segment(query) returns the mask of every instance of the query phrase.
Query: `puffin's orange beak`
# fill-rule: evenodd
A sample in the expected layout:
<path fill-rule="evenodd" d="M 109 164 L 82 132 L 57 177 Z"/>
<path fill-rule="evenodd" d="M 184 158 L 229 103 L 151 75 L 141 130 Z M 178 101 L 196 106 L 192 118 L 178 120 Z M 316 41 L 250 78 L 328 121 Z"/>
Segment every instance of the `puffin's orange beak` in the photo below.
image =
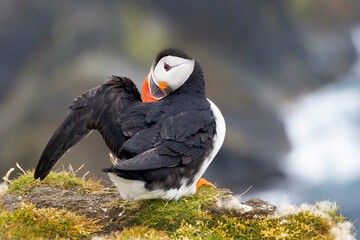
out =
<path fill-rule="evenodd" d="M 159 83 L 155 81 L 154 75 L 152 69 L 146 78 L 143 84 L 141 94 L 142 102 L 154 102 L 159 100 L 168 95 L 167 92 L 171 92 L 166 83 L 162 82 Z"/>
<path fill-rule="evenodd" d="M 149 84 L 148 80 L 150 73 L 146 78 L 142 86 L 141 97 L 142 101 L 145 102 L 152 102 L 157 101 L 152 99 L 151 100 L 150 91 Z"/>

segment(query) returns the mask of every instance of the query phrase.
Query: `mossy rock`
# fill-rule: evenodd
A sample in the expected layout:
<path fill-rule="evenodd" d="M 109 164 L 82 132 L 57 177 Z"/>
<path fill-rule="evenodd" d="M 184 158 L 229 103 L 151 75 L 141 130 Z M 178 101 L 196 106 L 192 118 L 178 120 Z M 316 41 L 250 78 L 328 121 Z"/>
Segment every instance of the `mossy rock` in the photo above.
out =
<path fill-rule="evenodd" d="M 310 205 L 306 208 L 294 207 L 292 212 L 276 210 L 276 207 L 260 199 L 252 199 L 245 203 L 239 203 L 229 190 L 214 189 L 209 187 L 202 187 L 196 194 L 184 197 L 177 201 L 167 201 L 159 199 L 134 202 L 123 201 L 114 187 L 107 188 L 101 185 L 99 181 L 82 177 L 77 177 L 74 171 L 67 171 L 53 172 L 43 181 L 33 179 L 33 171 L 27 171 L 11 181 L 6 180 L 8 186 L 1 196 L 0 215 L 0 239 L 47 239 L 51 238 L 66 239 L 85 239 L 89 238 L 108 239 L 334 239 L 342 234 L 348 233 L 351 240 L 352 224 L 337 214 L 337 207 L 332 203 L 323 208 L 315 205 Z"/>

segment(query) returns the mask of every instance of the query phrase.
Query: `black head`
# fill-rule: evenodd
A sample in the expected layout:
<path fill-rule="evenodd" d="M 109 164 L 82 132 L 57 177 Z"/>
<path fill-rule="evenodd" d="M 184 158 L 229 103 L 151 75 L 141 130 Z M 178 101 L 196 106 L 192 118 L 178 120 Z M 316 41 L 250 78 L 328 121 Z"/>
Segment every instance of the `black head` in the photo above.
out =
<path fill-rule="evenodd" d="M 188 79 L 191 74 L 193 73 L 195 65 L 195 60 L 182 50 L 178 48 L 169 48 L 160 52 L 155 58 L 151 67 L 150 72 L 148 76 L 145 80 L 143 85 L 141 94 L 143 102 L 148 102 L 157 101 L 169 95 L 177 89 L 181 87 Z"/>
<path fill-rule="evenodd" d="M 181 58 L 192 60 L 193 58 L 186 53 L 186 52 L 179 48 L 174 47 L 170 47 L 170 48 L 165 49 L 158 53 L 154 60 L 153 65 L 153 66 L 157 66 L 156 65 L 163 57 L 168 56 L 180 57 Z"/>

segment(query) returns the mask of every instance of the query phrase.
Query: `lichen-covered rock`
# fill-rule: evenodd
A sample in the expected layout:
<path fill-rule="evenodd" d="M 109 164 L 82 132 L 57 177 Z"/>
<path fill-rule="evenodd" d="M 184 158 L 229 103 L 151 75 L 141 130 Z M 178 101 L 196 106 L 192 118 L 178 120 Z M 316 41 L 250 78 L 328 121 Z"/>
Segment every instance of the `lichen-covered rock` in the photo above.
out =
<path fill-rule="evenodd" d="M 234 214 L 238 217 L 249 219 L 256 218 L 263 218 L 268 216 L 274 213 L 277 208 L 273 205 L 259 198 L 253 198 L 244 203 L 241 203 L 238 198 L 232 195 L 225 195 L 217 200 L 216 207 L 211 208 L 214 212 L 218 211 L 220 213 L 230 209 L 234 211 L 232 214 Z"/>
<path fill-rule="evenodd" d="M 65 238 L 80 238 L 89 237 L 99 239 L 206 239 L 225 239 L 232 238 L 253 239 L 274 238 L 309 239 L 313 238 L 354 239 L 352 224 L 336 214 L 337 206 L 328 202 L 320 202 L 314 205 L 304 204 L 297 206 L 286 204 L 281 205 L 278 209 L 273 205 L 256 197 L 245 202 L 240 202 L 240 198 L 233 196 L 229 190 L 214 189 L 209 187 L 201 187 L 196 194 L 182 198 L 177 201 L 167 201 L 159 199 L 134 202 L 123 201 L 115 189 L 100 186 L 93 179 L 77 178 L 73 173 L 63 172 L 50 173 L 49 177 L 45 181 L 34 180 L 32 171 L 24 172 L 18 178 L 8 182 L 0 199 L 0 239 L 6 238 L 54 238 L 58 236 Z M 47 225 L 58 232 L 50 234 Z"/>

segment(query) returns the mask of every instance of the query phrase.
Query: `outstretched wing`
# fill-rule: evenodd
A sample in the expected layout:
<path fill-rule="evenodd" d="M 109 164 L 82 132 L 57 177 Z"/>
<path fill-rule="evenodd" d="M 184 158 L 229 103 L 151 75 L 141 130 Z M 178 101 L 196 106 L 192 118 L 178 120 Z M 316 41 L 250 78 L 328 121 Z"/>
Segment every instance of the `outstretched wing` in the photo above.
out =
<path fill-rule="evenodd" d="M 49 173 L 52 168 L 64 153 L 95 129 L 100 132 L 110 150 L 116 155 L 123 143 L 127 138 L 122 132 L 116 121 L 117 116 L 130 104 L 141 101 L 140 95 L 134 83 L 128 78 L 113 77 L 109 80 L 101 85 L 81 94 L 81 96 L 75 99 L 73 103 L 69 108 L 70 110 L 67 116 L 62 123 L 54 133 L 45 148 L 36 167 L 34 177 L 44 179 Z"/>
<path fill-rule="evenodd" d="M 122 161 L 111 168 L 104 169 L 105 172 L 113 172 L 122 177 L 127 177 L 127 171 L 139 171 L 177 166 L 182 164 L 187 165 L 203 156 L 211 145 L 215 133 L 216 125 L 214 117 L 210 109 L 199 111 L 192 111 L 182 112 L 178 115 L 166 118 L 163 122 L 161 127 L 160 136 L 156 141 L 153 148 L 130 159 Z M 133 178 L 133 173 L 129 175 Z"/>

